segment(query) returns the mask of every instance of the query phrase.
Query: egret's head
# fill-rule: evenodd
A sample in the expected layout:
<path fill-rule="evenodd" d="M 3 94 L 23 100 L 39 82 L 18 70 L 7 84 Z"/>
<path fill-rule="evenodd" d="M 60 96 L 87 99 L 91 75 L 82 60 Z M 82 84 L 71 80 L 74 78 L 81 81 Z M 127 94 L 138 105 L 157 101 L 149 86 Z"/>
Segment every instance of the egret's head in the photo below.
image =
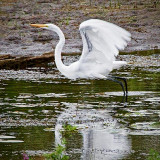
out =
<path fill-rule="evenodd" d="M 57 32 L 58 27 L 56 25 L 52 24 L 29 24 L 33 27 L 41 28 L 45 29 Z"/>

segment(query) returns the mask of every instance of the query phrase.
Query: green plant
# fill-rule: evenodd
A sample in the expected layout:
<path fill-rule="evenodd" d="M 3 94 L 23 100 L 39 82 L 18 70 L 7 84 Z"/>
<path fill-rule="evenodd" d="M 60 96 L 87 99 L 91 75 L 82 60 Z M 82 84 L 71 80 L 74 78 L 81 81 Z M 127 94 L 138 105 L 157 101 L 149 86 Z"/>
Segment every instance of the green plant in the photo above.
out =
<path fill-rule="evenodd" d="M 110 8 L 112 8 L 112 1 L 110 0 L 109 5 Z"/>
<path fill-rule="evenodd" d="M 118 0 L 117 1 L 117 5 L 120 10 L 121 4 L 119 0 Z"/>
<path fill-rule="evenodd" d="M 70 17 L 67 18 L 65 23 L 67 24 L 65 25 L 69 25 Z"/>
<path fill-rule="evenodd" d="M 160 122 L 156 122 L 151 125 L 151 126 L 155 127 L 160 128 Z"/>
<path fill-rule="evenodd" d="M 152 149 L 151 149 L 149 153 L 149 155 L 147 159 L 148 160 L 160 160 L 160 153 Z"/>
<path fill-rule="evenodd" d="M 67 155 L 65 155 L 65 151 L 66 149 L 64 145 L 65 143 L 66 145 L 66 142 L 64 138 L 62 141 L 62 145 L 58 144 L 58 146 L 56 147 L 54 152 L 47 154 L 43 155 L 45 156 L 46 160 L 68 160 L 69 158 L 69 156 Z"/>
<path fill-rule="evenodd" d="M 64 131 L 67 132 L 73 132 L 77 131 L 77 127 L 76 126 L 72 126 L 72 125 L 65 123 L 67 124 L 63 125 Z"/>
<path fill-rule="evenodd" d="M 54 151 L 54 152 L 47 154 L 44 155 L 46 159 L 47 160 L 68 160 L 69 158 L 69 156 L 65 154 L 66 148 L 65 146 L 67 143 L 65 138 L 62 139 L 62 144 L 58 144 Z M 77 131 L 77 127 L 75 126 L 69 125 L 71 124 L 65 123 L 67 124 L 63 125 L 64 131 L 60 131 L 63 132 L 61 133 L 68 136 L 72 136 L 71 132 L 72 133 L 74 132 Z"/>
<path fill-rule="evenodd" d="M 22 156 L 23 156 L 23 160 L 31 160 L 33 159 L 29 158 L 29 156 L 25 153 L 23 153 Z"/>
<path fill-rule="evenodd" d="M 73 133 L 77 132 L 77 128 L 78 127 L 74 126 L 71 125 L 67 123 L 63 125 L 63 129 L 65 129 L 61 131 L 61 134 L 65 137 L 71 137 Z"/>

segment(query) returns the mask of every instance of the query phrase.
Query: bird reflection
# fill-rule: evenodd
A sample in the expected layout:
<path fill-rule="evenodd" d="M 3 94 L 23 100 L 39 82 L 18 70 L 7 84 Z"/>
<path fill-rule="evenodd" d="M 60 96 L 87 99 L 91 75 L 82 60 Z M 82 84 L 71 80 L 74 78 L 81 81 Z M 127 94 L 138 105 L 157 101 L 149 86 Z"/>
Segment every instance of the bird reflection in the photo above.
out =
<path fill-rule="evenodd" d="M 79 104 L 78 111 L 77 108 L 77 104 L 73 104 L 69 103 L 65 105 L 67 109 L 62 112 L 57 119 L 57 122 L 55 128 L 55 136 L 56 144 L 62 144 L 62 137 L 63 139 L 61 132 L 64 123 L 67 123 L 72 125 L 77 126 L 78 130 L 81 134 L 83 138 L 83 145 L 81 149 L 81 159 L 87 160 L 92 159 L 92 160 L 107 159 L 107 160 L 114 159 L 114 160 L 123 158 L 129 154 L 131 149 L 130 141 L 127 136 L 127 133 L 124 128 L 120 128 L 122 127 L 117 121 L 117 119 L 114 119 L 106 109 L 97 109 L 99 110 L 88 108 L 89 109 L 86 108 L 90 106 L 84 106 Z M 73 150 L 75 149 L 77 148 L 73 148 Z"/>

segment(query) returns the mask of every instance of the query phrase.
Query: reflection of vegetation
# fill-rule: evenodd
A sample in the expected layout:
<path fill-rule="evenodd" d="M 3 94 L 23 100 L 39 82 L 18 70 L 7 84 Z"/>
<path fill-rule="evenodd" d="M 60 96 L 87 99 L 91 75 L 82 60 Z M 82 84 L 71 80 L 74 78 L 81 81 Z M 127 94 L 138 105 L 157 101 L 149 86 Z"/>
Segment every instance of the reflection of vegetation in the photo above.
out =
<path fill-rule="evenodd" d="M 159 153 L 156 151 L 152 149 L 151 149 L 149 153 L 149 155 L 147 159 L 148 160 L 160 160 L 160 153 Z"/>
<path fill-rule="evenodd" d="M 159 128 L 160 126 L 160 122 L 156 122 L 151 125 L 154 127 L 155 127 Z"/>
<path fill-rule="evenodd" d="M 160 85 L 158 79 L 159 81 L 159 74 L 156 73 L 156 72 L 144 71 L 140 68 L 138 67 L 136 67 L 135 70 L 132 71 L 132 75 L 137 77 L 137 81 L 134 80 L 136 79 L 130 79 L 129 83 L 128 81 L 129 90 L 135 91 L 138 90 L 144 91 L 148 89 L 148 88 L 153 91 L 159 91 Z M 152 84 L 151 82 L 152 79 Z"/>

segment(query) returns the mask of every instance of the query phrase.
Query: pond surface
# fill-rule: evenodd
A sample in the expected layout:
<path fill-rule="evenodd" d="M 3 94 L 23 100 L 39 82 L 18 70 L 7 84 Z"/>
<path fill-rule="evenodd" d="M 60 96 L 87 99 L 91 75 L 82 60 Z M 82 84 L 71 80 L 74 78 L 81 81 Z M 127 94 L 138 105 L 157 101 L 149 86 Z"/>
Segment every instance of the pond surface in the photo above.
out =
<path fill-rule="evenodd" d="M 129 65 L 111 73 L 111 75 L 125 77 L 127 78 L 129 94 L 127 103 L 123 103 L 123 93 L 121 87 L 117 84 L 111 81 L 105 80 L 80 80 L 72 81 L 65 78 L 59 73 L 55 67 L 48 71 L 41 69 L 41 71 L 37 68 L 29 68 L 26 70 L 12 71 L 14 70 L 1 70 L 0 73 L 0 159 L 6 160 L 11 159 L 15 160 L 19 159 L 23 159 L 22 154 L 24 153 L 33 159 L 44 159 L 42 154 L 52 152 L 55 148 L 56 144 L 61 144 L 64 137 L 62 133 L 63 125 L 67 123 L 77 127 L 78 131 L 71 136 L 65 137 L 66 141 L 66 152 L 70 159 L 77 160 L 81 159 L 86 160 L 104 160 L 121 159 L 125 160 L 136 159 L 146 159 L 151 149 L 160 152 L 160 74 L 160 54 L 151 53 L 142 55 L 138 54 L 128 54 L 120 56 L 120 58 L 129 62 Z M 78 57 L 65 57 L 65 60 L 73 61 Z"/>

